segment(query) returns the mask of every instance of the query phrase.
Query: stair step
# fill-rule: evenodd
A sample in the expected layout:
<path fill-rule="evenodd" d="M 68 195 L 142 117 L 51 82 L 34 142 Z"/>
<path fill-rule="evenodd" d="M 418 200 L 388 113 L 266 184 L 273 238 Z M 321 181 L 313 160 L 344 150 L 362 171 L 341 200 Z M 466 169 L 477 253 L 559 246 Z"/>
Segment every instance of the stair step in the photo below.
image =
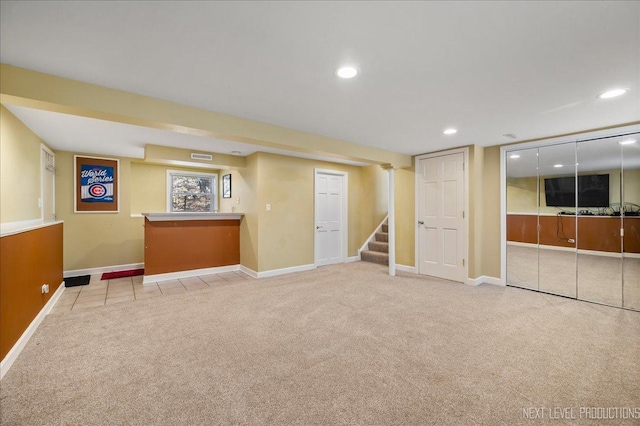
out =
<path fill-rule="evenodd" d="M 371 241 L 368 245 L 369 250 L 372 251 L 380 252 L 384 253 L 388 253 L 389 249 L 389 242 Z"/>
<path fill-rule="evenodd" d="M 382 232 L 387 233 L 388 233 L 388 226 L 387 224 L 383 224 L 382 227 Z"/>
<path fill-rule="evenodd" d="M 361 252 L 361 260 L 373 263 L 385 265 L 389 265 L 389 257 L 388 253 L 383 253 L 375 251 L 366 250 Z"/>
<path fill-rule="evenodd" d="M 375 235 L 375 237 L 376 241 L 381 242 L 388 242 L 388 233 L 384 232 L 377 232 Z"/>

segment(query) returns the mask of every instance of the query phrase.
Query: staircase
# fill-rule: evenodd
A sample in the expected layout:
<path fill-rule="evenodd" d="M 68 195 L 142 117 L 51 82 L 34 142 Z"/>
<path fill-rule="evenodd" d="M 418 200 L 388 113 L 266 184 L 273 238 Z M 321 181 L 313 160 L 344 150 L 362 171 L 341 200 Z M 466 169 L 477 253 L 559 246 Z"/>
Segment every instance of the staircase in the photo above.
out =
<path fill-rule="evenodd" d="M 380 264 L 387 265 L 389 264 L 389 257 L 388 250 L 389 252 L 388 233 L 388 225 L 384 224 L 383 223 L 381 232 L 375 232 L 375 241 L 370 241 L 368 244 L 368 250 L 361 251 L 361 260 L 364 261 Z"/>

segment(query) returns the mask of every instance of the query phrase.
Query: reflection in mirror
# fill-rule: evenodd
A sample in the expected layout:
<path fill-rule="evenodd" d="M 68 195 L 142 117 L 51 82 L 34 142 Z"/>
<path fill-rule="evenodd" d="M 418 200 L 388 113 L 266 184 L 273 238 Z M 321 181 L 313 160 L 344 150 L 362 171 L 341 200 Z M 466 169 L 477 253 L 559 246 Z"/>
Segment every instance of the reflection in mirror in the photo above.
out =
<path fill-rule="evenodd" d="M 622 153 L 623 181 L 623 192 L 622 209 L 624 234 L 623 239 L 623 307 L 640 311 L 640 133 L 618 138 Z"/>
<path fill-rule="evenodd" d="M 622 241 L 620 230 L 622 226 L 622 218 L 620 214 L 621 198 L 621 148 L 618 138 L 605 138 L 577 143 L 578 181 L 578 231 L 577 235 L 578 251 L 578 260 L 577 277 L 578 299 L 616 306 L 622 306 Z"/>
<path fill-rule="evenodd" d="M 506 190 L 507 230 L 506 261 L 507 265 L 507 285 L 538 290 L 538 237 L 537 233 L 538 219 L 538 203 L 539 193 L 537 172 L 538 162 L 538 149 L 534 148 L 508 152 L 506 154 L 507 192 Z"/>
<path fill-rule="evenodd" d="M 539 202 L 539 290 L 545 292 L 576 298 L 576 198 L 575 187 L 576 159 L 575 142 L 550 146 L 540 147 L 538 156 L 540 193 Z"/>

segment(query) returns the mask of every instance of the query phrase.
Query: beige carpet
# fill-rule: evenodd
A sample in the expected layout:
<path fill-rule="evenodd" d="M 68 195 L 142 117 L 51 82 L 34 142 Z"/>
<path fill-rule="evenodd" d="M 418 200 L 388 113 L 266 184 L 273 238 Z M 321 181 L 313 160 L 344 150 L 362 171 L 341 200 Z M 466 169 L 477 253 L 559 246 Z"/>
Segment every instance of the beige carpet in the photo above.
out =
<path fill-rule="evenodd" d="M 523 409 L 569 407 L 577 410 L 581 407 L 640 407 L 640 313 L 518 289 L 486 285 L 475 287 L 407 274 L 392 278 L 381 265 L 359 262 L 273 278 L 239 282 L 194 292 L 48 315 L 0 385 L 1 425 L 185 425 L 244 424 L 311 425 L 474 424 L 497 425 L 560 423 L 543 410 L 543 420 L 523 419 Z M 605 424 L 634 424 L 627 421 L 609 421 Z"/>

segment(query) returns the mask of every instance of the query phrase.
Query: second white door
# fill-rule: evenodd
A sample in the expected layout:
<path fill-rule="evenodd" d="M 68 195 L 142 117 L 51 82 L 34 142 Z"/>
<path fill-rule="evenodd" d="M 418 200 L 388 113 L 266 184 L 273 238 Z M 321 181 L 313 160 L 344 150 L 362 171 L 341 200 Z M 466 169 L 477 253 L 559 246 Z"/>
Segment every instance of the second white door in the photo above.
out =
<path fill-rule="evenodd" d="M 343 201 L 343 182 L 344 176 L 340 175 L 317 172 L 315 178 L 315 262 L 316 266 L 321 266 L 331 264 L 343 262 L 343 227 L 342 221 Z"/>
<path fill-rule="evenodd" d="M 466 243 L 464 212 L 464 153 L 459 153 L 418 159 L 418 203 L 419 273 L 462 282 L 466 277 L 465 259 Z"/>

